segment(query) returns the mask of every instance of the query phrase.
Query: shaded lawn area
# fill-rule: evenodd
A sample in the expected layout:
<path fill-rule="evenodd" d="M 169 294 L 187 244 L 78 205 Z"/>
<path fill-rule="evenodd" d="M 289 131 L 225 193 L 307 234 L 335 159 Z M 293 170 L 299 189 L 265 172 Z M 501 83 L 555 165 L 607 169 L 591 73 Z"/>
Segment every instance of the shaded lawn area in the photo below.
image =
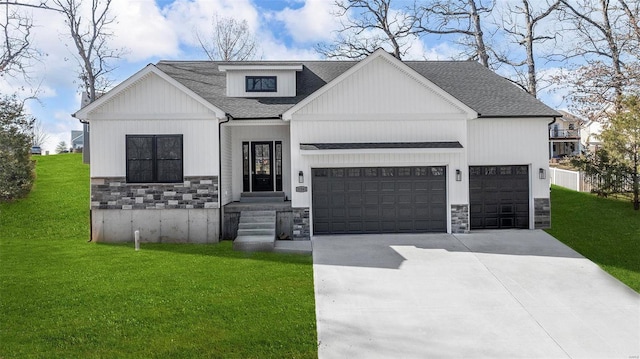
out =
<path fill-rule="evenodd" d="M 232 251 L 230 242 L 211 245 L 169 244 L 143 244 L 140 252 L 133 251 L 133 244 L 106 244 L 86 243 L 89 236 L 88 209 L 89 193 L 88 166 L 82 164 L 80 154 L 38 157 L 38 177 L 36 186 L 28 198 L 11 204 L 0 204 L 0 357 L 5 358 L 219 358 L 316 358 L 317 352 L 312 265 L 311 256 L 265 253 L 249 254 Z"/>
<path fill-rule="evenodd" d="M 552 228 L 546 231 L 601 267 L 606 271 L 636 291 L 640 293 L 640 211 L 634 211 L 631 203 L 627 200 L 601 198 L 591 194 L 577 192 L 553 185 L 551 194 L 552 222 Z"/>

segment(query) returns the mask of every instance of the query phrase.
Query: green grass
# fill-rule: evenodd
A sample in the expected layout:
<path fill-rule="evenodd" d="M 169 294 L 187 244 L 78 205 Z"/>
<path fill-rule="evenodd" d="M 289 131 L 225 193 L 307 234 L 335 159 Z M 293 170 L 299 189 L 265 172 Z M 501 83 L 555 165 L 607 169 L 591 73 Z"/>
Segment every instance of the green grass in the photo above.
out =
<path fill-rule="evenodd" d="M 89 244 L 88 202 L 88 166 L 82 164 L 80 155 L 71 154 L 38 157 L 36 186 L 28 198 L 9 204 L 0 204 L 0 358 L 317 358 L 314 299 L 311 257 L 268 253 L 247 254 L 233 251 L 229 242 L 211 245 L 167 244 L 143 244 L 140 252 L 134 251 L 132 244 Z"/>
<path fill-rule="evenodd" d="M 636 291 L 640 293 L 640 211 L 634 211 L 631 203 L 627 200 L 600 198 L 591 194 L 577 192 L 554 186 L 551 193 L 552 213 L 552 229 L 548 230 L 550 234 L 600 266 L 606 271 Z"/>

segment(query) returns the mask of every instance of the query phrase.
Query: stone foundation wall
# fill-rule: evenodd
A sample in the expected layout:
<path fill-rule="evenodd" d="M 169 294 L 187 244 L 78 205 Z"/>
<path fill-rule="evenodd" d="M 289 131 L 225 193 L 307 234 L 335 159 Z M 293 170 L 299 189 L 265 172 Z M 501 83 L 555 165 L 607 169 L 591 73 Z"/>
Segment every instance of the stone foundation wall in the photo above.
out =
<path fill-rule="evenodd" d="M 470 228 L 469 223 L 469 205 L 464 204 L 462 205 L 451 205 L 451 233 L 468 233 Z"/>
<path fill-rule="evenodd" d="M 534 198 L 534 229 L 544 229 L 551 228 L 551 207 L 550 198 Z"/>
<path fill-rule="evenodd" d="M 292 240 L 310 240 L 310 231 L 309 212 L 309 208 L 292 208 L 293 216 L 293 221 Z"/>
<path fill-rule="evenodd" d="M 218 208 L 218 176 L 185 176 L 184 182 L 164 184 L 151 183 L 147 184 L 134 184 L 126 183 L 125 177 L 91 178 L 91 209 L 119 209 L 123 210 L 142 209 L 194 209 L 203 208 L 207 209 Z"/>

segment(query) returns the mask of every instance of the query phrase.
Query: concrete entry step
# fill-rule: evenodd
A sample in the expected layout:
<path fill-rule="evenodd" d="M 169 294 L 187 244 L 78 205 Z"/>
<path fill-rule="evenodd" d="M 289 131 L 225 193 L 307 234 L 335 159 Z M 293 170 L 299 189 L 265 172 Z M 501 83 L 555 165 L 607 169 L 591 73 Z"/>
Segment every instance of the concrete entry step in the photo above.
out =
<path fill-rule="evenodd" d="M 233 243 L 234 250 L 249 251 L 273 251 L 275 246 L 276 234 L 276 211 L 242 211 L 240 217 L 237 235 Z"/>
<path fill-rule="evenodd" d="M 254 203 L 277 202 L 284 202 L 286 197 L 284 192 L 280 191 L 276 192 L 245 192 L 241 193 L 240 202 L 247 203 Z"/>
<path fill-rule="evenodd" d="M 265 235 L 239 235 L 233 242 L 233 249 L 235 250 L 251 252 L 254 251 L 263 251 L 268 252 L 273 251 L 274 248 L 275 236 Z"/>

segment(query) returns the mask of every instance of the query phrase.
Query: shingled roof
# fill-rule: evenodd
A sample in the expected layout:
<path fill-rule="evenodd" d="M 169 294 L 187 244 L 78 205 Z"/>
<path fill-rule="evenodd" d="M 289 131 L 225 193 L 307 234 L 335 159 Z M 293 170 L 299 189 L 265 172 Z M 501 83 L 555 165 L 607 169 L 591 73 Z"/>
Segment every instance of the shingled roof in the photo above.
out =
<path fill-rule="evenodd" d="M 278 118 L 286 111 L 358 63 L 354 61 L 320 61 L 274 62 L 263 61 L 253 62 L 242 62 L 241 65 L 303 65 L 302 71 L 297 73 L 297 97 L 235 98 L 226 96 L 226 73 L 219 71 L 219 65 L 237 65 L 237 62 L 188 61 L 160 61 L 156 67 L 200 96 L 236 119 L 251 118 Z M 499 76 L 476 62 L 466 61 L 406 61 L 405 64 L 478 113 L 480 117 L 557 117 L 561 115 L 507 80 Z"/>

